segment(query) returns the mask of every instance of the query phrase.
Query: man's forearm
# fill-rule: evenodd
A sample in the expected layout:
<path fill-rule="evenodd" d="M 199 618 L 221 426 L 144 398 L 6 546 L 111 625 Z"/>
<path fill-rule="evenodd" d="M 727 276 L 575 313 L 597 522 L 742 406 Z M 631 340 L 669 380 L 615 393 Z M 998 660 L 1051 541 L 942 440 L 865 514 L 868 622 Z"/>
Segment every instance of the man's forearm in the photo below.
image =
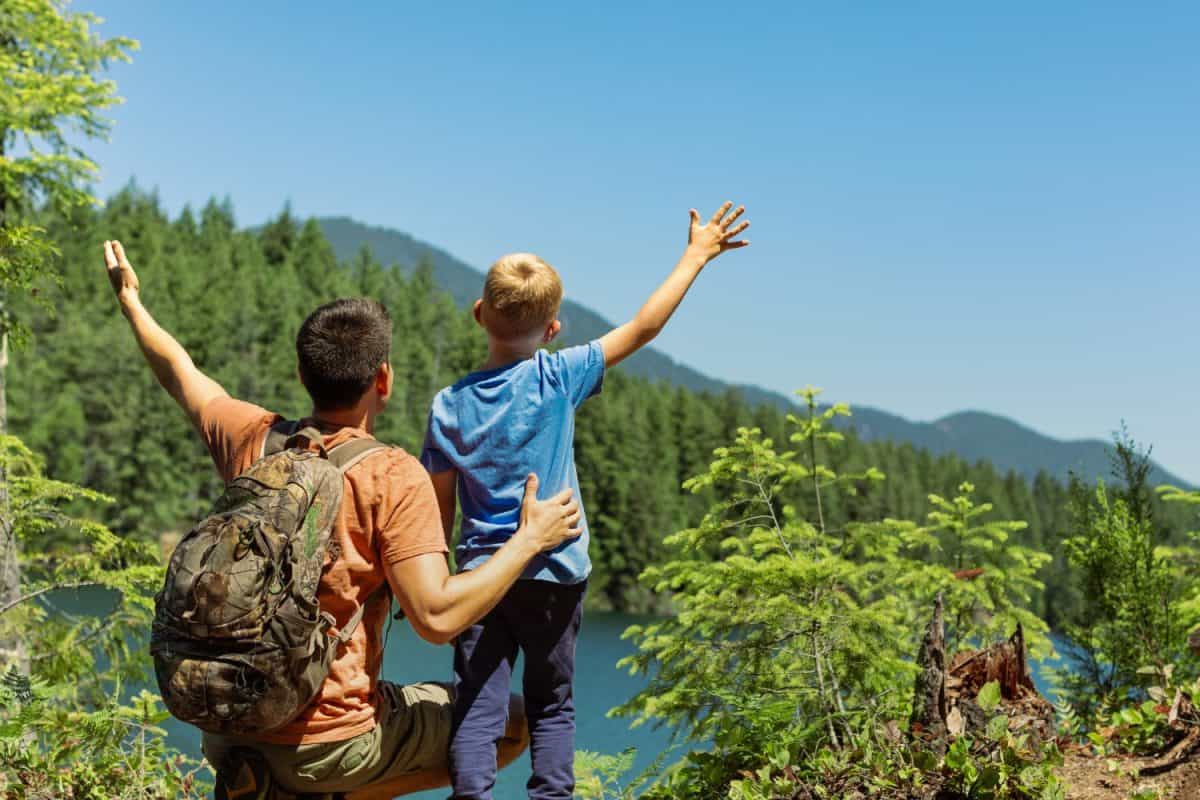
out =
<path fill-rule="evenodd" d="M 518 532 L 483 564 L 476 568 L 446 577 L 435 601 L 431 603 L 428 625 L 437 640 L 450 641 L 492 610 L 521 576 L 530 562 L 540 551 L 529 539 Z"/>
<path fill-rule="evenodd" d="M 209 401 L 226 394 L 223 388 L 196 368 L 190 356 L 178 341 L 162 328 L 140 302 L 139 295 L 135 295 L 120 298 L 121 308 L 128 320 L 140 348 L 157 381 L 177 403 L 197 428 L 201 426 L 201 413 Z"/>
<path fill-rule="evenodd" d="M 194 368 L 189 354 L 169 333 L 162 328 L 137 297 L 121 301 L 121 312 L 126 316 L 136 340 L 146 360 L 157 380 L 172 397 L 179 401 L 181 384 L 178 374 L 181 368 Z"/>

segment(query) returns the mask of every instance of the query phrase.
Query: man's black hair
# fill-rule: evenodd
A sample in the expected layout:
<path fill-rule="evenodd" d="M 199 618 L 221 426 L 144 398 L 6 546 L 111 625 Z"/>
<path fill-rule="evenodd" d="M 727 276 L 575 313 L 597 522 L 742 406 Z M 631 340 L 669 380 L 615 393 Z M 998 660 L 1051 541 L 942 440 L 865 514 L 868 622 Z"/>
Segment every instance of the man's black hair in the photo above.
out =
<path fill-rule="evenodd" d="M 315 309 L 302 324 L 296 339 L 296 346 L 301 380 L 311 397 L 315 410 L 338 410 L 348 408 L 357 403 L 370 387 L 379 368 L 388 359 L 392 337 L 392 322 L 386 309 L 377 301 L 366 298 L 347 298 L 328 303 Z"/>

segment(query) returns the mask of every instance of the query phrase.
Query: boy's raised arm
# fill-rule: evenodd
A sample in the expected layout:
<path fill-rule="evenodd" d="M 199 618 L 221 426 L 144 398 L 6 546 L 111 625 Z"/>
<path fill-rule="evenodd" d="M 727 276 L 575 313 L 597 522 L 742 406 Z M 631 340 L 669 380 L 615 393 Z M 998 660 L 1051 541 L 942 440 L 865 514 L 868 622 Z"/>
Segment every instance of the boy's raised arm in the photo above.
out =
<path fill-rule="evenodd" d="M 749 245 L 749 240 L 736 240 L 737 236 L 749 227 L 749 221 L 733 225 L 744 212 L 742 205 L 730 213 L 734 203 L 726 201 L 706 224 L 702 224 L 698 212 L 692 208 L 688 245 L 683 255 L 668 278 L 650 297 L 632 320 L 598 339 L 604 354 L 606 368 L 614 366 L 644 346 L 660 333 L 705 265 L 722 253 Z"/>
<path fill-rule="evenodd" d="M 104 244 L 105 264 L 112 287 L 142 351 L 157 380 L 186 413 L 194 425 L 199 429 L 201 411 L 211 400 L 228 395 L 223 388 L 197 368 L 184 348 L 157 323 L 141 303 L 139 281 L 119 242 L 107 240 Z"/>

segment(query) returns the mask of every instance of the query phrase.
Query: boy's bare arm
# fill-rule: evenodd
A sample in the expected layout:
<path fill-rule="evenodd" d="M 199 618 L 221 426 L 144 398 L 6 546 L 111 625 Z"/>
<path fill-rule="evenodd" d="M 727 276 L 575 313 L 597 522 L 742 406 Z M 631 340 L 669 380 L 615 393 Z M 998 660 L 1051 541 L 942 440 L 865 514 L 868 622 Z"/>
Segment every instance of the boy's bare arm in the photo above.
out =
<path fill-rule="evenodd" d="M 184 348 L 158 324 L 141 303 L 139 281 L 119 242 L 107 240 L 104 244 L 105 262 L 110 282 L 137 341 L 156 379 L 185 412 L 194 425 L 199 428 L 200 415 L 207 402 L 228 395 L 223 388 L 197 368 Z"/>
<path fill-rule="evenodd" d="M 724 252 L 749 245 L 749 240 L 736 240 L 737 236 L 749 227 L 749 221 L 733 225 L 745 210 L 741 205 L 731 213 L 733 202 L 726 202 L 713 215 L 707 224 L 702 224 L 695 208 L 690 211 L 691 221 L 687 248 L 667 280 L 655 291 L 631 321 L 616 328 L 599 339 L 604 354 L 606 367 L 614 366 L 654 339 L 662 330 L 705 265 Z"/>
<path fill-rule="evenodd" d="M 457 477 L 457 472 L 454 468 L 430 475 L 438 503 L 447 547 L 451 546 L 453 535 L 453 527 L 455 516 Z"/>

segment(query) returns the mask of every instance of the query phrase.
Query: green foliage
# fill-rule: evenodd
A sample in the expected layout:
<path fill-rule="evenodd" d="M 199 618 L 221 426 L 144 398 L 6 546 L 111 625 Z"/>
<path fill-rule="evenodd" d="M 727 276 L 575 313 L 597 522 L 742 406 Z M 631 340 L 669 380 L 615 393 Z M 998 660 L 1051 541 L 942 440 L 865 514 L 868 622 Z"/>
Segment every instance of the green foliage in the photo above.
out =
<path fill-rule="evenodd" d="M 1161 685 L 1177 667 L 1195 676 L 1195 661 L 1187 649 L 1185 615 L 1195 601 L 1198 583 L 1194 572 L 1183 571 L 1169 556 L 1164 529 L 1157 523 L 1146 482 L 1149 458 L 1125 437 L 1118 437 L 1114 465 L 1119 488 L 1112 492 L 1102 483 L 1092 491 L 1077 482 L 1072 488 L 1072 530 L 1063 545 L 1077 581 L 1092 602 L 1075 613 L 1064 630 L 1071 642 L 1072 669 L 1060 675 L 1065 695 L 1081 717 L 1097 728 L 1111 714 L 1134 713 L 1148 696 L 1148 684 L 1156 675 Z M 1166 491 L 1167 497 L 1188 497 L 1185 493 Z M 1194 559 L 1194 550 L 1178 548 Z"/>
<path fill-rule="evenodd" d="M 153 612 L 152 592 L 161 584 L 162 571 L 155 551 L 146 544 L 118 536 L 95 520 L 67 512 L 69 507 L 113 502 L 105 495 L 46 477 L 40 460 L 16 438 L 0 436 L 0 469 L 8 476 L 14 534 L 25 546 L 23 595 L 0 606 L 0 637 L 19 635 L 27 648 L 30 676 L 11 668 L 0 685 L 0 786 L 9 798 L 166 798 L 201 797 L 206 787 L 196 779 L 199 767 L 166 747 L 160 725 L 167 717 L 156 696 L 144 691 L 126 700 L 122 687 L 147 680 L 147 657 L 140 647 Z M 91 598 L 110 601 L 108 613 L 71 613 L 58 605 L 85 587 Z"/>
<path fill-rule="evenodd" d="M 945 793 L 957 792 L 960 796 L 985 800 L 1001 800 L 1027 798 L 1039 800 L 1064 800 L 1066 788 L 1053 771 L 1062 764 L 1062 757 L 1054 741 L 1038 746 L 1033 745 L 1027 733 L 1015 734 L 1009 729 L 1009 719 L 1001 714 L 990 720 L 984 737 L 974 740 L 969 737 L 959 737 L 952 742 L 941 764 L 941 773 L 945 779 L 942 785 Z"/>
<path fill-rule="evenodd" d="M 789 486 L 805 485 L 817 493 L 854 483 L 817 459 L 817 448 L 840 440 L 840 434 L 827 428 L 827 421 L 844 407 L 818 412 L 810 394 L 808 416 L 794 419 L 799 450 L 779 453 L 757 428 L 740 428 L 734 445 L 718 449 L 708 472 L 684 484 L 691 491 L 714 490 L 720 498 L 699 525 L 666 538 L 679 555 L 644 572 L 642 580 L 657 593 L 671 592 L 678 613 L 651 625 L 630 627 L 625 636 L 636 639 L 639 652 L 622 663 L 649 678 L 645 689 L 615 713 L 633 716 L 638 723 L 655 718 L 681 727 L 690 738 L 712 737 L 719 745 L 757 746 L 745 741 L 748 730 L 772 734 L 780 727 L 815 720 L 818 736 L 837 746 L 847 718 L 869 712 L 909 668 L 899 653 L 881 652 L 877 642 L 904 639 L 904 608 L 886 588 L 903 585 L 911 566 L 900 556 L 894 537 L 880 536 L 878 524 L 856 523 L 835 532 L 811 524 L 781 499 Z M 870 552 L 869 560 L 850 557 Z"/>
<path fill-rule="evenodd" d="M 947 612 L 947 650 L 950 654 L 963 647 L 974 647 L 1006 637 L 1019 625 L 1024 626 L 1027 643 L 1035 657 L 1044 658 L 1052 652 L 1046 622 L 1031 610 L 1035 594 L 1045 588 L 1037 574 L 1052 560 L 1050 555 L 1013 542 L 1011 537 L 1027 528 L 1026 522 L 985 519 L 994 510 L 991 503 L 974 503 L 975 486 L 965 481 L 951 500 L 933 493 L 928 497 L 932 507 L 927 526 L 907 531 L 910 543 L 928 554 L 928 560 L 947 568 L 933 573 L 937 589 L 944 593 Z"/>
<path fill-rule="evenodd" d="M 621 779 L 631 770 L 636 751 L 630 748 L 617 755 L 608 755 L 586 751 L 577 752 L 575 759 L 575 771 L 576 781 L 575 796 L 584 800 L 630 800 L 634 796 L 632 788 L 622 785 Z"/>
<path fill-rule="evenodd" d="M 205 797 L 208 788 L 200 778 L 201 766 L 164 746 L 165 731 L 159 725 L 169 717 L 156 696 L 144 691 L 124 703 L 115 698 L 89 710 L 76 710 L 57 703 L 55 692 L 12 672 L 0 689 L 0 793 L 14 800 L 45 800 L 65 798 L 84 800 L 168 800 Z"/>
<path fill-rule="evenodd" d="M 187 346 L 198 364 L 234 394 L 294 417 L 309 412 L 307 398 L 295 376 L 294 335 L 303 317 L 319 303 L 340 295 L 369 294 L 388 305 L 395 323 L 392 360 L 396 375 L 394 400 L 379 422 L 379 436 L 414 451 L 420 447 L 432 394 L 482 364 L 486 345 L 473 318 L 433 285 L 430 274 L 418 264 L 381 265 L 363 251 L 335 270 L 315 228 L 283 213 L 260 232 L 238 231 L 229 205 L 214 202 L 168 221 L 154 198 L 131 187 L 110 199 L 104 208 L 44 220 L 48 236 L 62 247 L 63 286 L 53 294 L 55 305 L 72 313 L 55 315 L 21 303 L 15 310 L 31 324 L 35 339 L 15 358 L 9 381 L 11 429 L 46 457 L 50 473 L 121 499 L 100 511 L 102 521 L 120 534 L 148 540 L 185 528 L 206 510 L 220 489 L 208 457 L 190 427 L 148 373 L 107 288 L 98 256 L 102 240 L 119 237 L 140 272 L 144 296 L 160 322 Z M 739 427 L 757 427 L 774 442 L 785 442 L 798 427 L 772 406 L 749 407 L 737 394 L 703 395 L 633 377 L 619 368 L 608 375 L 603 396 L 583 407 L 576 421 L 576 458 L 593 536 L 591 602 L 626 611 L 666 611 L 665 601 L 637 579 L 643 569 L 668 557 L 662 539 L 700 519 L 716 498 L 714 488 L 680 491 L 681 482 L 706 470 L 714 447 L 732 441 Z M 845 438 L 822 456 L 828 467 L 842 476 L 863 476 L 875 465 L 889 480 L 849 477 L 822 495 L 820 516 L 832 538 L 860 520 L 919 519 L 927 512 L 929 492 L 952 498 L 965 480 L 993 504 L 995 519 L 1031 519 L 1029 528 L 1011 533 L 1010 543 L 1044 550 L 1048 532 L 1064 525 L 1065 488 L 1046 475 L 1032 483 L 948 456 L 935 457 L 905 444 L 860 441 L 854 435 L 826 429 Z M 1057 575 L 1066 566 L 1056 563 L 1045 566 L 1046 593 L 1033 592 L 1032 609 L 1054 615 L 1080 601 Z M 811 477 L 784 485 L 780 501 L 816 523 L 818 515 Z M 302 238 L 313 253 L 301 253 Z"/>
<path fill-rule="evenodd" d="M 1170 567 L 1179 589 L 1180 595 L 1176 601 L 1176 607 L 1183 625 L 1200 633 L 1200 578 L 1200 546 L 1200 532 L 1192 532 L 1189 536 L 1191 544 L 1182 546 L 1160 545 L 1158 553 Z M 1188 491 L 1172 486 L 1158 487 L 1158 492 L 1163 501 L 1186 508 L 1200 506 L 1200 491 Z"/>
<path fill-rule="evenodd" d="M 987 593 L 968 595 L 971 605 L 1003 619 L 995 628 L 1019 621 L 1043 632 L 1026 607 L 1035 572 L 1049 557 L 1021 549 L 1006 558 L 1005 536 L 1023 525 L 981 521 L 990 506 L 973 504 L 967 496 L 937 505 L 929 529 L 889 518 L 829 524 L 839 501 L 868 490 L 885 476 L 869 465 L 853 471 L 834 469 L 830 457 L 846 440 L 830 422 L 850 412 L 844 404 L 821 408 L 815 388 L 802 391 L 804 413 L 790 416 L 794 449 L 781 451 L 757 428 L 739 428 L 732 446 L 717 448 L 707 471 L 685 483 L 686 490 L 709 493 L 715 500 L 699 524 L 666 538 L 674 556 L 645 570 L 641 579 L 657 594 L 670 593 L 676 614 L 626 631 L 639 650 L 621 664 L 647 677 L 646 689 L 611 713 L 671 726 L 686 740 L 711 742 L 711 749 L 692 750 L 648 791 L 649 798 L 756 798 L 838 796 L 907 797 L 929 778 L 979 798 L 1062 797 L 1052 774 L 1055 751 L 1030 748 L 1028 740 L 994 724 L 985 742 L 960 741 L 943 760 L 907 749 L 895 720 L 907 718 L 909 697 L 897 688 L 911 686 L 917 614 L 939 587 L 955 579 L 950 569 L 927 556 L 945 551 L 961 555 L 961 564 L 988 564 L 997 574 Z M 964 612 L 961 638 L 990 635 L 993 630 Z M 996 709 L 1000 686 L 990 685 L 979 699 L 983 708 Z M 812 518 L 805 518 L 791 499 L 807 493 Z M 943 548 L 943 529 L 954 538 Z"/>
<path fill-rule="evenodd" d="M 103 39 L 92 29 L 100 21 L 92 14 L 67 12 L 65 4 L 51 0 L 6 0 L 0 7 L 0 124 L 0 291 L 31 293 L 53 276 L 54 249 L 44 237 L 44 231 L 30 221 L 30 215 L 44 205 L 66 214 L 95 202 L 89 190 L 98 169 L 79 146 L 80 141 L 106 138 L 110 123 L 102 112 L 120 101 L 114 83 L 95 77 L 113 61 L 127 61 L 136 43 L 126 38 Z M 23 328 L 4 309 L 3 330 L 21 333 Z"/>

